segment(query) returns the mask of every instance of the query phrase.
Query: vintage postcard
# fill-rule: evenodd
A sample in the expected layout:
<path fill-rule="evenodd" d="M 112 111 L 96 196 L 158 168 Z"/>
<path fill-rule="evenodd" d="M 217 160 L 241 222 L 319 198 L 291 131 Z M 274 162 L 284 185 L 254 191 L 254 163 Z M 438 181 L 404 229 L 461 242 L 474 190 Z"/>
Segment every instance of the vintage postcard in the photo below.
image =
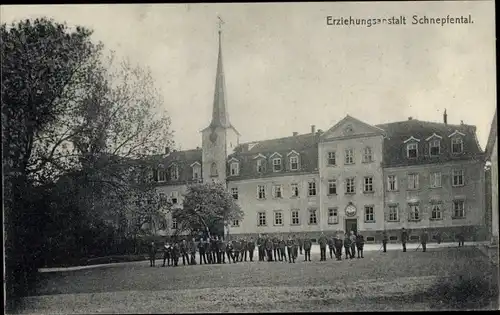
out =
<path fill-rule="evenodd" d="M 127 4 L 1 6 L 2 139 L 3 151 L 5 300 L 8 313 L 218 313 L 493 310 L 499 310 L 498 257 L 498 188 L 495 1 L 397 1 L 391 2 Z"/>

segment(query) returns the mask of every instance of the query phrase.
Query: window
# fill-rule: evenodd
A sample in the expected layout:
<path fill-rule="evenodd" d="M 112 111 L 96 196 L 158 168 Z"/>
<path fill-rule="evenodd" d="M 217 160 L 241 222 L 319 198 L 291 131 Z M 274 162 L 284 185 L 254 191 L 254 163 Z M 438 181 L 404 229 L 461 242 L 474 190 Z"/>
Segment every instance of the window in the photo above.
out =
<path fill-rule="evenodd" d="M 328 193 L 329 195 L 333 195 L 337 194 L 337 183 L 336 179 L 333 179 L 328 181 Z"/>
<path fill-rule="evenodd" d="M 273 197 L 276 198 L 280 198 L 284 197 L 282 195 L 282 186 L 280 185 L 274 185 L 273 188 Z"/>
<path fill-rule="evenodd" d="M 328 224 L 338 224 L 338 209 L 336 208 L 328 208 Z"/>
<path fill-rule="evenodd" d="M 374 242 L 375 241 L 375 237 L 372 236 L 368 236 L 366 239 L 367 242 Z"/>
<path fill-rule="evenodd" d="M 440 140 L 436 139 L 435 139 L 431 141 L 430 140 L 429 147 L 429 152 L 430 156 L 439 156 L 440 154 Z"/>
<path fill-rule="evenodd" d="M 172 229 L 177 229 L 178 227 L 177 220 L 174 218 L 172 221 Z"/>
<path fill-rule="evenodd" d="M 408 189 L 410 190 L 414 190 L 419 188 L 419 178 L 418 174 L 409 174 L 408 177 Z"/>
<path fill-rule="evenodd" d="M 354 154 L 353 149 L 346 149 L 345 152 L 345 164 L 353 164 L 354 162 Z"/>
<path fill-rule="evenodd" d="M 365 211 L 365 222 L 375 222 L 374 215 L 374 207 L 371 205 L 364 207 Z"/>
<path fill-rule="evenodd" d="M 430 187 L 433 188 L 438 188 L 442 186 L 441 183 L 441 172 L 434 172 L 430 173 Z"/>
<path fill-rule="evenodd" d="M 418 156 L 418 144 L 416 143 L 411 143 L 407 144 L 407 157 L 410 158 L 417 158 Z"/>
<path fill-rule="evenodd" d="M 166 174 L 165 170 L 158 170 L 158 182 L 162 182 L 166 181 Z"/>
<path fill-rule="evenodd" d="M 276 172 L 281 171 L 282 167 L 281 169 L 281 158 L 277 158 L 273 159 L 273 171 Z"/>
<path fill-rule="evenodd" d="M 177 204 L 178 202 L 178 193 L 177 191 L 173 191 L 172 193 L 171 191 L 171 201 L 173 204 Z"/>
<path fill-rule="evenodd" d="M 237 187 L 233 187 L 232 189 L 231 187 L 231 194 L 233 198 L 233 199 L 238 200 L 238 189 Z"/>
<path fill-rule="evenodd" d="M 390 205 L 389 208 L 389 216 L 388 221 L 393 222 L 398 222 L 399 220 L 399 209 L 397 205 Z"/>
<path fill-rule="evenodd" d="M 464 171 L 462 170 L 453 170 L 452 173 L 452 185 L 455 186 L 463 186 L 464 184 Z"/>
<path fill-rule="evenodd" d="M 364 180 L 364 192 L 373 192 L 373 177 L 369 176 L 371 177 L 365 177 Z"/>
<path fill-rule="evenodd" d="M 389 239 L 391 241 L 397 241 L 398 239 L 398 237 L 396 236 L 390 236 Z"/>
<path fill-rule="evenodd" d="M 355 185 L 354 178 L 347 178 L 345 184 L 345 189 L 346 194 L 354 194 L 355 192 Z"/>
<path fill-rule="evenodd" d="M 462 138 L 457 137 L 452 139 L 452 153 L 454 154 L 458 154 L 463 152 L 463 142 Z"/>
<path fill-rule="evenodd" d="M 265 160 L 261 159 L 259 159 L 256 161 L 257 165 L 257 172 L 260 173 L 265 173 L 266 171 L 266 167 Z"/>
<path fill-rule="evenodd" d="M 317 220 L 316 209 L 310 209 L 309 212 L 309 225 L 313 225 L 317 224 Z"/>
<path fill-rule="evenodd" d="M 290 158 L 290 170 L 298 170 L 299 168 L 299 158 L 297 156 L 293 156 L 291 157 Z"/>
<path fill-rule="evenodd" d="M 232 226 L 234 227 L 238 227 L 239 225 L 239 220 L 235 220 L 237 219 L 233 220 L 232 221 Z"/>
<path fill-rule="evenodd" d="M 366 163 L 371 162 L 373 161 L 372 150 L 370 147 L 365 147 L 363 153 L 363 162 Z"/>
<path fill-rule="evenodd" d="M 465 213 L 464 200 L 454 200 L 453 203 L 453 218 L 463 218 L 465 217 Z"/>
<path fill-rule="evenodd" d="M 166 198 L 166 197 L 165 193 L 159 193 L 159 197 L 160 201 L 164 201 Z"/>
<path fill-rule="evenodd" d="M 410 211 L 409 216 L 410 214 L 409 220 L 412 221 L 418 221 L 421 219 L 420 216 L 420 212 L 419 205 L 417 204 L 410 204 Z"/>
<path fill-rule="evenodd" d="M 283 218 L 282 211 L 275 211 L 274 214 L 274 225 L 279 225 L 279 226 L 283 225 Z"/>
<path fill-rule="evenodd" d="M 297 183 L 293 183 L 292 182 L 291 187 L 292 192 L 291 197 L 299 197 L 299 188 Z"/>
<path fill-rule="evenodd" d="M 193 166 L 193 179 L 195 180 L 200 179 L 200 167 L 198 165 L 194 165 L 196 166 Z"/>
<path fill-rule="evenodd" d="M 266 213 L 264 212 L 258 212 L 258 226 L 263 226 L 267 225 L 266 218 Z"/>
<path fill-rule="evenodd" d="M 316 196 L 316 183 L 314 182 L 309 182 L 308 185 L 308 195 L 311 196 Z"/>
<path fill-rule="evenodd" d="M 179 178 L 179 173 L 177 165 L 172 165 L 170 169 L 171 177 L 172 180 L 178 180 Z"/>
<path fill-rule="evenodd" d="M 388 190 L 389 191 L 397 191 L 398 187 L 397 186 L 397 179 L 396 175 L 388 175 L 387 179 L 388 185 L 387 184 Z"/>
<path fill-rule="evenodd" d="M 292 210 L 291 213 L 291 219 L 292 225 L 300 225 L 299 214 L 299 210 Z"/>
<path fill-rule="evenodd" d="M 211 164 L 210 171 L 210 175 L 216 177 L 214 176 L 218 176 L 217 165 L 215 162 Z"/>
<path fill-rule="evenodd" d="M 441 205 L 439 204 L 434 204 L 433 206 L 432 204 L 431 219 L 434 220 L 441 220 L 442 218 L 442 214 Z"/>
<path fill-rule="evenodd" d="M 265 190 L 265 186 L 263 185 L 258 185 L 257 191 L 257 195 L 258 199 L 265 199 L 266 197 Z"/>
<path fill-rule="evenodd" d="M 239 175 L 239 163 L 237 162 L 232 162 L 230 165 L 230 174 L 231 176 L 235 176 Z"/>
<path fill-rule="evenodd" d="M 336 156 L 335 152 L 328 152 L 328 159 L 327 164 L 330 166 L 335 166 L 336 164 Z"/>

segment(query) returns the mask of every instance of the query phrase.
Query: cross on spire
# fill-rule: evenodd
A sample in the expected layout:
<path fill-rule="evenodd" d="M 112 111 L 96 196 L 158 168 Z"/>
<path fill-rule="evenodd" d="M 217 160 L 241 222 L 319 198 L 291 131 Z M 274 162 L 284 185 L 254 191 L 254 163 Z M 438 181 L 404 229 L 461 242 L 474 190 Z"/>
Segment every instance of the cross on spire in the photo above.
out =
<path fill-rule="evenodd" d="M 219 34 L 222 30 L 222 26 L 225 22 L 222 20 L 220 16 L 217 16 L 218 20 L 218 24 L 219 30 L 218 28 Z"/>

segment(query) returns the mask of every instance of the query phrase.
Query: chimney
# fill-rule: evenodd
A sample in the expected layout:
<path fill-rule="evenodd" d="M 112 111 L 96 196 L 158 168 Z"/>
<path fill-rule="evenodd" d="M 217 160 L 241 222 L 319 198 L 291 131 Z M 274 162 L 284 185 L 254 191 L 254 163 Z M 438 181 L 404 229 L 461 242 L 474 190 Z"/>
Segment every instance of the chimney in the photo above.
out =
<path fill-rule="evenodd" d="M 315 133 L 315 128 L 316 126 L 315 125 L 311 125 L 311 133 L 315 134 L 313 133 Z"/>
<path fill-rule="evenodd" d="M 443 120 L 444 124 L 447 124 L 447 115 L 446 108 L 443 115 Z"/>
<path fill-rule="evenodd" d="M 165 147 L 165 153 L 167 156 L 170 152 L 170 148 L 169 147 Z"/>
<path fill-rule="evenodd" d="M 293 135 L 294 137 L 298 135 L 298 132 L 293 132 Z"/>
<path fill-rule="evenodd" d="M 407 118 L 409 119 L 407 120 L 412 120 L 412 116 L 411 116 Z"/>
<path fill-rule="evenodd" d="M 461 125 L 464 125 L 464 123 L 462 119 L 461 121 Z"/>
<path fill-rule="evenodd" d="M 324 132 L 322 131 L 324 130 L 318 129 L 317 133 L 320 135 Z"/>

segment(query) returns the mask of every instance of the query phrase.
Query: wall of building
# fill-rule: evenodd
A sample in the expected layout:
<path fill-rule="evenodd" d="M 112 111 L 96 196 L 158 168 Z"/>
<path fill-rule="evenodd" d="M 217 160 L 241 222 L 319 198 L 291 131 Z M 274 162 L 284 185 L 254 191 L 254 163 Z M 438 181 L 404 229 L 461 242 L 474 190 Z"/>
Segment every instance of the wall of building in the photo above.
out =
<path fill-rule="evenodd" d="M 345 219 L 357 219 L 357 227 L 359 231 L 374 230 L 378 230 L 383 229 L 383 220 L 384 216 L 383 201 L 383 172 L 381 164 L 382 160 L 382 149 L 383 139 L 381 135 L 372 136 L 364 138 L 351 138 L 322 142 L 319 145 L 319 164 L 321 183 L 321 209 L 323 220 L 323 229 L 329 231 L 346 231 Z M 328 225 L 328 208 L 337 207 L 339 216 L 338 224 Z M 355 160 L 353 165 L 344 165 L 344 150 L 351 147 L 354 151 L 354 158 Z M 345 189 L 345 179 L 351 177 L 355 177 L 355 194 L 346 194 Z M 374 209 L 375 222 L 365 222 L 365 205 L 372 205 Z M 365 176 L 373 176 L 373 192 L 369 193 L 363 192 Z M 366 163 L 362 161 L 363 149 L 369 147 L 372 149 L 373 161 Z M 328 181 L 331 179 L 337 179 L 337 195 L 329 195 L 328 188 Z M 328 166 L 328 152 L 335 151 L 336 153 L 337 166 Z M 352 203 L 357 209 L 355 216 L 351 217 L 346 216 L 345 210 L 349 203 Z"/>
<path fill-rule="evenodd" d="M 177 192 L 178 199 L 178 203 L 173 207 L 176 208 L 182 208 L 183 195 L 187 193 L 187 185 L 161 185 L 163 186 L 158 186 L 156 187 L 156 191 L 160 194 L 165 194 L 166 198 L 170 198 L 172 194 L 172 192 Z M 173 224 L 172 213 L 168 212 L 166 216 L 166 217 L 168 224 L 168 228 L 165 232 L 169 235 L 172 235 L 175 231 L 175 229 L 173 229 Z M 180 233 L 183 234 L 187 234 L 185 233 Z"/>
<path fill-rule="evenodd" d="M 399 205 L 399 222 L 389 222 L 385 219 L 385 229 L 394 230 L 404 227 L 412 230 L 425 228 L 454 234 L 462 227 L 467 227 L 471 238 L 484 238 L 486 229 L 485 220 L 484 183 L 484 164 L 480 161 L 456 161 L 443 164 L 433 164 L 417 166 L 411 166 L 396 168 L 388 168 L 384 170 L 384 177 L 387 181 L 388 175 L 396 175 L 398 180 L 398 191 L 394 192 L 385 191 L 385 203 L 386 219 L 388 218 L 389 204 L 395 204 Z M 456 198 L 465 200 L 465 218 L 461 219 L 452 218 L 453 214 L 453 202 Z M 463 169 L 465 173 L 465 186 L 457 187 L 452 186 L 452 169 Z M 409 202 L 418 202 L 421 213 L 421 220 L 413 222 L 409 220 Z M 442 204 L 442 220 L 431 220 L 432 205 L 431 200 Z M 442 174 L 441 180 L 442 188 L 430 188 L 430 173 L 436 171 Z M 408 190 L 408 175 L 411 173 L 419 174 L 419 190 Z"/>
<path fill-rule="evenodd" d="M 234 235 L 257 235 L 260 233 L 296 233 L 302 231 L 320 231 L 321 219 L 319 215 L 319 190 L 316 196 L 307 197 L 308 182 L 314 180 L 318 186 L 319 180 L 318 174 L 309 174 L 301 175 L 292 175 L 233 181 L 228 182 L 228 189 L 230 192 L 232 187 L 238 187 L 238 201 L 237 201 L 244 213 L 244 219 L 239 221 L 239 226 L 229 226 L 229 234 Z M 317 213 L 318 223 L 314 225 L 308 225 L 308 209 L 317 209 Z M 273 198 L 272 191 L 273 184 L 282 185 L 283 191 L 283 198 Z M 265 185 L 266 189 L 266 199 L 260 201 L 257 197 L 257 189 L 258 185 Z M 299 213 L 300 225 L 292 225 L 291 214 L 291 209 L 298 209 Z M 274 224 L 274 210 L 282 211 L 283 224 L 278 226 Z M 258 226 L 258 212 L 265 211 L 267 224 L 266 226 Z M 296 182 L 299 186 L 299 197 L 291 197 L 291 184 Z"/>
<path fill-rule="evenodd" d="M 491 215 L 492 221 L 492 227 L 491 225 L 492 230 L 493 242 L 498 244 L 499 234 L 499 227 L 498 223 L 499 219 L 498 196 L 498 157 L 497 138 L 495 141 L 491 157 L 491 180 L 492 186 L 491 184 L 492 217 Z"/>

